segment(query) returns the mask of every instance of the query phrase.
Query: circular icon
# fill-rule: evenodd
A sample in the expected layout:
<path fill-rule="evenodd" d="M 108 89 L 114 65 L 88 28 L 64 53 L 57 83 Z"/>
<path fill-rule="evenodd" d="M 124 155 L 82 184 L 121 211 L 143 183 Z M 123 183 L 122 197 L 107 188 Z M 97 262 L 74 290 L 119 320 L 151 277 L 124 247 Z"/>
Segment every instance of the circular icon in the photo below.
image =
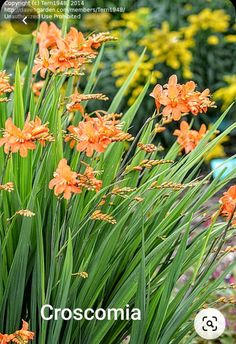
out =
<path fill-rule="evenodd" d="M 224 332 L 226 325 L 225 317 L 223 315 L 219 310 L 212 308 L 208 308 L 200 311 L 195 318 L 194 322 L 194 326 L 195 330 L 199 336 L 205 339 L 215 339 L 221 336 Z"/>
<path fill-rule="evenodd" d="M 21 6 L 16 8 L 12 13 L 10 17 L 10 21 L 12 26 L 15 31 L 23 35 L 31 34 L 37 28 L 39 16 L 37 12 L 31 7 L 31 6 L 27 5 L 25 6 Z"/>

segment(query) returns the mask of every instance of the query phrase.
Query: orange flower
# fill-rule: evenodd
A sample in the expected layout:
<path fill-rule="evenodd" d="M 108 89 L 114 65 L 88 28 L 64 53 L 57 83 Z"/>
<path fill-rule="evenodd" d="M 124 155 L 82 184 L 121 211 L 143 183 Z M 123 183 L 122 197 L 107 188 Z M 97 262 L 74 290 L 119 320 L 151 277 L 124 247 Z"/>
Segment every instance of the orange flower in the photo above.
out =
<path fill-rule="evenodd" d="M 63 194 L 63 197 L 67 200 L 71 198 L 72 193 L 78 194 L 82 192 L 83 187 L 89 190 L 99 191 L 102 185 L 102 181 L 96 179 L 94 170 L 90 166 L 86 164 L 86 169 L 84 174 L 79 174 L 71 170 L 70 166 L 67 165 L 67 159 L 62 159 L 59 163 L 57 170 L 54 173 L 54 178 L 50 181 L 49 186 L 50 190 L 54 188 L 54 192 L 56 196 Z"/>
<path fill-rule="evenodd" d="M 77 89 L 75 92 L 75 93 L 70 96 L 71 102 L 66 105 L 67 110 L 70 112 L 74 112 L 78 111 L 81 112 L 82 115 L 84 115 L 84 109 L 82 105 L 81 106 L 81 101 L 83 101 L 79 98 L 79 94 Z"/>
<path fill-rule="evenodd" d="M 210 94 L 210 90 L 209 89 L 205 89 L 202 93 L 198 92 L 196 92 L 193 94 L 188 96 L 188 104 L 190 111 L 193 115 L 197 115 L 200 113 L 206 113 L 209 107 L 215 107 L 214 102 L 212 102 L 209 98 Z"/>
<path fill-rule="evenodd" d="M 227 192 L 224 192 L 223 197 L 220 198 L 219 202 L 221 205 L 220 209 L 220 213 L 222 216 L 227 217 L 228 221 L 233 215 L 233 225 L 235 225 L 236 223 L 236 216 L 235 212 L 236 208 L 236 185 L 232 186 L 231 186 Z"/>
<path fill-rule="evenodd" d="M 6 73 L 6 71 L 0 71 L 0 98 L 3 94 L 7 93 L 11 93 L 13 91 L 13 87 L 9 84 L 9 77 Z"/>
<path fill-rule="evenodd" d="M 0 186 L 0 190 L 3 190 L 9 192 L 9 193 L 13 191 L 14 189 L 14 184 L 12 182 L 8 182 L 8 183 L 2 185 L 1 183 Z"/>
<path fill-rule="evenodd" d="M 68 69 L 75 68 L 73 69 L 78 69 L 85 63 L 90 62 L 90 59 L 95 57 L 95 53 L 91 48 L 91 44 L 83 37 L 82 33 L 77 31 L 74 27 L 70 31 L 63 40 L 61 36 L 61 32 L 53 23 L 49 26 L 45 23 L 41 23 L 40 29 L 39 36 L 37 36 L 37 40 L 39 44 L 39 54 L 35 60 L 35 65 L 33 68 L 33 74 L 36 74 L 40 69 L 40 74 L 44 79 L 47 69 L 54 73 L 57 71 L 64 72 Z"/>
<path fill-rule="evenodd" d="M 49 185 L 49 189 L 53 189 L 54 187 L 54 192 L 56 196 L 63 194 L 63 197 L 67 200 L 71 198 L 71 194 L 74 193 L 78 194 L 82 192 L 82 188 L 78 187 L 79 181 L 77 178 L 77 173 L 72 171 L 70 167 L 70 166 L 67 165 L 67 161 L 66 159 L 62 159 L 59 163 L 57 170 L 54 173 L 54 178 L 50 181 Z"/>
<path fill-rule="evenodd" d="M 91 61 L 91 59 L 95 58 L 96 54 L 93 52 L 89 52 L 82 48 L 81 50 L 73 48 L 70 45 L 66 40 L 57 40 L 57 47 L 50 52 L 53 63 L 54 66 L 56 70 L 60 72 L 64 72 L 65 70 L 70 69 L 78 70 L 86 63 L 92 62 Z"/>
<path fill-rule="evenodd" d="M 117 40 L 117 38 L 113 36 L 108 32 L 103 32 L 96 34 L 91 35 L 88 39 L 89 40 L 86 40 L 81 32 L 78 32 L 76 28 L 72 27 L 71 28 L 68 34 L 66 35 L 65 40 L 69 43 L 71 48 L 77 49 L 91 53 L 95 51 L 92 49 L 98 49 L 104 42 Z"/>
<path fill-rule="evenodd" d="M 81 102 L 82 101 L 78 100 L 78 96 L 79 94 L 77 90 L 76 91 L 76 92 L 70 96 L 71 102 L 66 105 L 67 111 L 70 112 L 74 112 L 79 111 L 83 116 L 84 114 L 84 109 L 82 105 L 81 106 Z"/>
<path fill-rule="evenodd" d="M 40 70 L 40 76 L 43 78 L 45 78 L 46 72 L 49 71 L 55 73 L 56 69 L 54 63 L 54 62 L 50 56 L 49 55 L 49 51 L 45 48 L 41 49 L 40 50 L 39 55 L 36 57 L 34 62 L 35 64 L 32 70 L 32 71 L 33 74 L 37 74 Z"/>
<path fill-rule="evenodd" d="M 101 189 L 102 185 L 102 181 L 95 178 L 95 173 L 96 173 L 93 169 L 93 168 L 88 165 L 84 163 L 82 163 L 86 165 L 86 168 L 84 174 L 78 174 L 78 175 L 80 182 L 79 181 L 80 186 L 84 187 L 89 190 L 94 190 L 97 192 Z"/>
<path fill-rule="evenodd" d="M 4 152 L 7 154 L 11 152 L 15 153 L 19 151 L 21 157 L 27 157 L 28 153 L 28 150 L 33 150 L 36 148 L 35 141 L 39 141 L 43 146 L 46 141 L 52 141 L 53 137 L 49 133 L 49 129 L 47 128 L 47 124 L 41 124 L 41 120 L 37 117 L 36 117 L 35 121 L 29 121 L 29 117 L 26 121 L 23 130 L 22 130 L 14 125 L 11 118 L 8 118 L 5 124 L 5 128 L 3 136 L 0 140 L 0 147 L 4 145 Z"/>
<path fill-rule="evenodd" d="M 165 85 L 166 89 L 163 93 L 160 100 L 161 104 L 165 106 L 163 110 L 163 116 L 170 117 L 170 116 L 175 120 L 179 120 L 183 114 L 188 112 L 188 109 L 185 103 L 181 98 L 181 88 L 179 84 L 177 84 L 177 77 L 176 75 L 172 75 L 169 79 L 168 83 L 169 84 Z"/>
<path fill-rule="evenodd" d="M 64 72 L 69 69 L 68 73 L 79 74 L 80 69 L 84 64 L 89 63 L 95 58 L 97 54 L 96 49 L 100 47 L 102 43 L 111 40 L 116 39 L 108 33 L 102 33 L 85 38 L 82 33 L 73 27 L 72 27 L 63 40 L 61 30 L 57 28 L 55 24 L 51 23 L 49 26 L 46 22 L 42 22 L 38 32 L 36 31 L 32 34 L 36 35 L 36 40 L 39 45 L 39 53 L 35 60 L 35 65 L 33 69 L 33 75 L 40 71 L 40 75 L 44 78 L 47 71 L 56 72 Z"/>
<path fill-rule="evenodd" d="M 209 107 L 214 107 L 214 103 L 210 99 L 210 93 L 208 89 L 204 90 L 202 93 L 195 91 L 196 85 L 192 80 L 184 84 L 177 83 L 177 75 L 172 75 L 169 79 L 168 84 L 164 85 L 164 87 L 158 84 L 155 87 L 153 91 L 150 95 L 154 98 L 158 112 L 160 111 L 161 106 L 163 106 L 162 111 L 163 116 L 170 120 L 178 120 L 184 115 L 190 113 L 194 115 L 201 113 L 205 113 Z"/>
<path fill-rule="evenodd" d="M 151 94 L 149 95 L 155 99 L 155 102 L 157 110 L 159 111 L 159 110 L 161 106 L 161 98 L 163 94 L 163 87 L 161 85 L 157 84 L 154 88 Z"/>
<path fill-rule="evenodd" d="M 21 157 L 26 157 L 28 153 L 28 150 L 34 150 L 36 147 L 35 143 L 31 140 L 31 135 L 23 130 L 20 129 L 16 127 L 13 123 L 11 118 L 8 118 L 5 125 L 5 129 L 2 140 L 1 138 L 0 141 L 0 147 L 5 144 L 4 148 L 4 152 L 7 154 L 10 152 L 17 153 L 19 150 Z"/>
<path fill-rule="evenodd" d="M 47 22 L 41 22 L 38 32 L 36 31 L 33 32 L 33 35 L 36 36 L 36 41 L 39 45 L 40 49 L 43 48 L 51 49 L 58 48 L 58 42 L 63 41 L 62 36 L 62 31 L 53 23 L 47 24 Z M 64 43 L 68 44 L 69 48 L 75 50 L 86 51 L 90 53 L 94 51 L 91 48 L 91 44 L 90 40 L 85 39 L 82 33 L 72 26 L 64 39 Z"/>
<path fill-rule="evenodd" d="M 29 118 L 27 119 L 23 130 L 31 135 L 31 140 L 36 141 L 37 141 L 43 146 L 45 146 L 45 143 L 54 141 L 54 140 L 53 136 L 49 133 L 48 123 L 44 124 L 43 125 L 41 120 L 37 115 L 35 119 L 36 120 L 29 121 Z"/>
<path fill-rule="evenodd" d="M 77 127 L 72 125 L 67 128 L 70 134 L 66 135 L 66 142 L 70 141 L 70 147 L 73 148 L 76 144 L 76 149 L 81 152 L 84 151 L 88 157 L 91 157 L 95 151 L 99 153 L 104 152 L 108 145 L 115 141 L 119 141 L 119 134 L 123 133 L 118 126 L 119 121 L 118 121 L 113 117 L 111 120 L 111 114 L 103 117 L 97 113 L 97 118 L 92 118 L 87 115 L 85 116 L 85 120 L 79 123 Z"/>
<path fill-rule="evenodd" d="M 102 43 L 110 41 L 114 41 L 118 39 L 117 38 L 111 35 L 110 32 L 100 32 L 102 33 L 94 34 L 88 38 L 90 39 L 89 40 L 92 48 L 98 49 L 101 45 Z"/>
<path fill-rule="evenodd" d="M 51 54 L 53 63 L 56 69 L 63 72 L 67 69 L 79 67 L 78 63 L 77 65 L 75 64 L 76 60 L 76 57 L 75 52 L 71 51 L 69 44 L 64 40 L 57 40 L 57 48 L 51 50 Z"/>
<path fill-rule="evenodd" d="M 165 131 L 167 129 L 165 127 L 161 126 L 159 125 L 161 124 L 156 124 L 154 130 L 155 133 L 161 133 Z"/>
<path fill-rule="evenodd" d="M 27 322 L 23 320 L 22 321 L 22 326 L 21 330 L 19 330 L 10 335 L 6 334 L 1 334 L 0 332 L 0 344 L 6 344 L 12 342 L 19 344 L 25 343 L 26 344 L 28 343 L 28 341 L 33 339 L 35 334 L 32 332 L 28 331 L 28 329 L 29 327 Z"/>
<path fill-rule="evenodd" d="M 81 102 L 89 100 L 101 100 L 105 101 L 109 99 L 108 97 L 101 93 L 91 94 L 82 94 L 78 93 L 78 90 L 76 89 L 74 94 L 73 94 L 69 97 L 71 100 L 71 101 L 66 107 L 69 113 L 70 112 L 80 111 L 83 116 L 84 114 L 84 109 L 82 105 L 81 106 Z"/>
<path fill-rule="evenodd" d="M 40 81 L 33 83 L 32 88 L 33 93 L 38 97 L 39 97 L 42 89 L 44 85 L 44 80 L 40 80 Z"/>
<path fill-rule="evenodd" d="M 33 35 L 37 37 L 35 41 L 39 44 L 40 48 L 54 48 L 56 45 L 56 40 L 62 37 L 62 33 L 60 29 L 58 29 L 56 25 L 53 23 L 48 24 L 47 22 L 42 22 L 40 25 L 39 30 L 33 32 Z"/>
<path fill-rule="evenodd" d="M 14 335 L 2 334 L 0 332 L 0 344 L 6 344 L 11 342 L 14 337 Z"/>
<path fill-rule="evenodd" d="M 206 128 L 205 124 L 202 124 L 199 131 L 194 130 L 190 130 L 188 123 L 186 121 L 182 121 L 180 125 L 180 129 L 179 130 L 175 130 L 173 135 L 178 136 L 177 142 L 179 143 L 183 151 L 184 149 L 186 154 L 193 150 L 198 144 L 202 138 L 206 133 Z"/>
<path fill-rule="evenodd" d="M 79 123 L 77 127 L 73 126 L 68 126 L 68 130 L 72 135 L 67 136 L 65 141 L 71 141 L 70 146 L 72 149 L 76 145 L 76 149 L 81 152 L 85 151 L 87 156 L 90 157 L 93 155 L 94 151 L 99 152 L 99 153 L 104 152 L 108 145 L 112 142 L 110 138 L 104 135 L 102 131 L 103 127 L 103 123 L 102 123 L 96 118 L 90 118 L 89 116 L 85 116 L 85 121 Z"/>
<path fill-rule="evenodd" d="M 13 337 L 12 342 L 19 344 L 24 343 L 28 343 L 28 341 L 33 339 L 34 337 L 34 332 L 32 332 L 28 331 L 29 326 L 27 322 L 23 320 L 22 319 L 23 324 L 22 325 L 22 329 L 18 331 L 17 331 L 12 335 L 14 335 L 14 339 Z"/>
<path fill-rule="evenodd" d="M 75 50 L 76 51 L 81 51 L 89 53 L 94 53 L 93 49 L 91 47 L 91 42 L 85 39 L 81 31 L 80 33 L 76 28 L 72 27 L 71 27 L 65 38 L 65 41 L 69 44 L 70 48 Z"/>

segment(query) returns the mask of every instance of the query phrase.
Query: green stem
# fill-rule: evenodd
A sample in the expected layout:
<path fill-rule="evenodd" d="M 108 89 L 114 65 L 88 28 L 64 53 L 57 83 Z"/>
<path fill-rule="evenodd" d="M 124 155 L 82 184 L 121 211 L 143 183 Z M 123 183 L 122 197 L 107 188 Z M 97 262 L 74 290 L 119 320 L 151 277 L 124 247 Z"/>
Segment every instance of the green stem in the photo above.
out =
<path fill-rule="evenodd" d="M 58 199 L 57 201 L 55 213 L 53 223 L 52 229 L 51 242 L 51 251 L 52 259 L 54 259 L 54 253 L 53 255 L 55 244 L 55 229 L 58 216 L 58 210 L 60 203 L 61 199 Z"/>
<path fill-rule="evenodd" d="M 8 162 L 10 157 L 10 153 L 8 153 L 7 157 L 4 164 L 2 175 L 0 179 L 0 184 L 2 184 L 4 179 L 7 167 Z"/>
<path fill-rule="evenodd" d="M 198 273 L 202 264 L 202 261 L 207 248 L 208 243 L 214 226 L 217 219 L 220 211 L 218 211 L 212 222 L 210 226 L 207 234 L 206 237 L 205 241 L 204 241 L 202 249 L 200 253 L 199 258 L 197 262 L 196 268 L 193 275 L 192 282 L 191 284 L 193 285 L 195 284 Z"/>

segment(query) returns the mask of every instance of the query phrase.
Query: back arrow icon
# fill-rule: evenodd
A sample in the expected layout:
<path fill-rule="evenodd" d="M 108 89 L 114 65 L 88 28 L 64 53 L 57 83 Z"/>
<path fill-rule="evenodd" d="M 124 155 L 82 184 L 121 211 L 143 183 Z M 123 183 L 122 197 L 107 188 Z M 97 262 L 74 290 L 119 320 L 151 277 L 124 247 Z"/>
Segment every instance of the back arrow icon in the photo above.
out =
<path fill-rule="evenodd" d="M 27 20 L 27 16 L 21 21 L 26 25 L 27 25 L 26 18 Z"/>

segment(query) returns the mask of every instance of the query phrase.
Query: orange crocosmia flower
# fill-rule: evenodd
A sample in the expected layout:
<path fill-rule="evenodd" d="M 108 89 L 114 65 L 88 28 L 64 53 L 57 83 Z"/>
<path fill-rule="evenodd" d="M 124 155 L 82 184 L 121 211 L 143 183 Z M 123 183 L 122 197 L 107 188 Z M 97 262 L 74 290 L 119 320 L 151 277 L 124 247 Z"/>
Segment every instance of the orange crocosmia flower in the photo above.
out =
<path fill-rule="evenodd" d="M 94 151 L 100 153 L 104 152 L 108 145 L 112 143 L 116 136 L 122 132 L 117 126 L 117 121 L 113 122 L 110 118 L 105 116 L 103 117 L 97 114 L 97 118 L 92 118 L 88 116 L 85 116 L 85 120 L 79 123 L 77 127 L 75 126 L 69 126 L 67 130 L 71 133 L 67 135 L 65 140 L 66 142 L 70 141 L 70 147 L 73 148 L 76 144 L 76 149 L 81 152 L 85 151 L 87 156 L 90 157 L 93 155 Z"/>
<path fill-rule="evenodd" d="M 89 42 L 90 42 L 92 48 L 97 49 L 105 42 L 118 40 L 116 39 L 118 38 L 113 36 L 109 33 L 111 32 L 102 32 L 100 33 L 91 35 L 89 38 Z"/>
<path fill-rule="evenodd" d="M 8 335 L 9 334 L 1 334 L 0 332 L 0 344 L 15 343 L 17 344 L 28 343 L 28 341 L 33 339 L 35 334 L 27 329 L 29 328 L 27 321 L 22 320 L 22 326 L 21 330 L 16 331 L 12 334 Z"/>
<path fill-rule="evenodd" d="M 198 132 L 196 130 L 196 140 L 195 138 L 196 144 L 198 144 L 200 140 L 204 137 L 207 132 L 207 128 L 205 124 L 202 124 Z"/>
<path fill-rule="evenodd" d="M 206 133 L 206 127 L 203 123 L 199 131 L 194 130 L 190 130 L 188 123 L 186 121 L 182 121 L 180 125 L 180 129 L 179 130 L 175 130 L 173 135 L 177 136 L 178 137 L 177 141 L 180 145 L 182 150 L 186 150 L 185 151 L 186 154 L 192 151 L 198 144 L 202 138 Z"/>
<path fill-rule="evenodd" d="M 64 72 L 69 69 L 68 73 L 72 73 L 76 74 L 80 73 L 80 69 L 84 64 L 89 63 L 96 57 L 97 53 L 96 49 L 103 43 L 109 40 L 113 40 L 116 39 L 108 34 L 110 33 L 101 33 L 97 35 L 93 35 L 88 38 L 86 38 L 73 26 L 63 39 L 62 32 L 52 22 L 49 26 L 46 22 L 41 23 L 41 24 L 38 32 L 34 32 L 37 38 L 37 42 L 39 45 L 39 53 L 35 60 L 35 65 L 33 69 L 33 75 L 40 71 L 40 75 L 44 78 L 47 71 L 56 72 Z"/>
<path fill-rule="evenodd" d="M 17 331 L 13 334 L 14 338 L 13 337 L 12 342 L 17 343 L 17 344 L 28 343 L 28 341 L 33 339 L 35 334 L 27 329 L 29 328 L 29 327 L 27 322 L 23 320 L 22 329 Z"/>
<path fill-rule="evenodd" d="M 76 145 L 76 149 L 81 152 L 85 151 L 87 156 L 90 157 L 93 155 L 94 151 L 99 152 L 99 153 L 104 152 L 108 145 L 112 142 L 110 138 L 103 134 L 101 129 L 102 129 L 98 119 L 86 116 L 85 121 L 78 123 L 78 127 L 72 126 L 68 126 L 68 130 L 72 135 L 66 137 L 66 142 L 71 140 L 70 147 L 72 148 Z"/>
<path fill-rule="evenodd" d="M 95 174 L 93 168 L 89 166 L 88 165 L 84 173 L 84 174 L 87 178 L 89 182 L 89 188 L 95 189 L 96 193 L 97 192 L 101 189 L 102 185 L 102 181 L 95 178 Z"/>
<path fill-rule="evenodd" d="M 190 97 L 196 94 L 195 90 L 196 88 L 196 83 L 193 81 L 187 81 L 189 82 L 184 83 L 186 84 L 180 85 L 181 91 L 181 96 L 182 100 L 186 102 L 186 104 L 189 98 Z"/>
<path fill-rule="evenodd" d="M 162 112 L 163 116 L 171 120 L 178 120 L 184 115 L 191 113 L 194 115 L 198 115 L 200 113 L 205 113 L 209 107 L 215 107 L 214 103 L 210 99 L 210 91 L 207 89 L 202 92 L 195 91 L 196 87 L 195 82 L 191 81 L 184 84 L 178 84 L 176 75 L 172 75 L 169 79 L 168 84 L 164 85 L 164 87 L 158 84 L 155 87 L 153 91 L 150 95 L 155 99 L 156 107 L 159 112 L 162 106 Z"/>
<path fill-rule="evenodd" d="M 94 55 L 94 51 L 91 47 L 91 43 L 90 41 L 85 39 L 83 34 L 73 27 L 71 27 L 65 38 L 65 42 L 66 41 L 72 50 L 79 52 L 86 52 L 90 54 L 93 53 Z"/>
<path fill-rule="evenodd" d="M 33 83 L 32 88 L 32 90 L 35 95 L 35 96 L 39 97 L 45 81 L 44 80 L 40 80 L 40 81 Z"/>
<path fill-rule="evenodd" d="M 28 119 L 27 119 L 23 130 L 31 135 L 31 140 L 36 141 L 37 141 L 43 146 L 45 146 L 45 143 L 54 141 L 54 139 L 52 135 L 50 134 L 48 126 L 48 123 L 44 124 L 43 125 L 41 120 L 37 115 L 35 119 L 36 120 L 29 121 L 29 116 Z"/>
<path fill-rule="evenodd" d="M 82 33 L 77 30 L 76 28 L 72 27 L 67 35 L 66 34 L 65 40 L 69 43 L 70 47 L 82 51 L 89 53 L 94 53 L 94 49 L 98 49 L 101 45 L 104 42 L 116 40 L 118 38 L 111 36 L 112 35 L 108 32 L 104 32 L 96 34 L 91 35 L 88 39 L 85 39 Z"/>
<path fill-rule="evenodd" d="M 77 194 L 82 192 L 82 188 L 79 186 L 79 179 L 77 179 L 78 175 L 77 173 L 72 171 L 70 167 L 70 166 L 67 165 L 67 161 L 66 159 L 62 159 L 59 163 L 57 170 L 54 173 L 54 178 L 50 181 L 49 186 L 50 190 L 54 188 L 54 193 L 57 197 L 58 196 L 62 194 L 65 199 L 70 199 L 72 194 L 73 193 Z"/>
<path fill-rule="evenodd" d="M 77 70 L 96 56 L 95 53 L 90 50 L 88 51 L 89 50 L 83 48 L 79 49 L 80 48 L 75 48 L 73 44 L 73 41 L 69 42 L 65 39 L 64 40 L 60 39 L 59 39 L 55 42 L 57 43 L 57 47 L 51 50 L 51 54 L 52 62 L 53 66 L 60 72 L 64 72 L 65 70 L 73 68 L 73 69 Z"/>
<path fill-rule="evenodd" d="M 229 188 L 227 192 L 224 192 L 223 197 L 220 198 L 219 202 L 221 206 L 220 209 L 220 213 L 222 216 L 227 217 L 228 221 L 233 215 L 233 223 L 235 226 L 236 222 L 236 217 L 235 213 L 236 207 L 236 185 L 234 185 Z"/>
<path fill-rule="evenodd" d="M 56 196 L 63 194 L 63 197 L 67 200 L 71 198 L 72 193 L 78 194 L 82 192 L 83 188 L 89 190 L 93 190 L 97 192 L 101 189 L 102 185 L 102 181 L 95 178 L 95 172 L 92 167 L 82 162 L 86 167 L 84 174 L 73 172 L 67 164 L 67 159 L 62 159 L 59 163 L 57 170 L 54 174 L 54 178 L 50 181 L 49 186 L 50 190 L 54 188 L 54 192 Z"/>
<path fill-rule="evenodd" d="M 33 67 L 32 72 L 33 74 L 37 74 L 40 70 L 40 76 L 44 79 L 47 71 L 52 71 L 50 72 L 55 73 L 56 69 L 54 63 L 54 62 L 50 56 L 49 53 L 48 49 L 44 48 L 42 49 L 40 49 L 39 54 L 35 59 L 34 63 L 36 64 Z"/>
<path fill-rule="evenodd" d="M 13 87 L 10 85 L 9 81 L 9 77 L 6 73 L 5 71 L 0 71 L 0 96 L 1 96 L 6 93 L 11 93 L 13 91 Z"/>
<path fill-rule="evenodd" d="M 70 96 L 71 102 L 66 105 L 67 111 L 69 112 L 73 112 L 80 111 L 83 116 L 84 116 L 84 109 L 82 105 L 81 106 L 81 101 L 82 100 L 78 99 L 79 94 L 77 90 L 76 89 L 75 93 Z"/>
<path fill-rule="evenodd" d="M 0 332 L 0 344 L 6 344 L 11 342 L 14 337 L 14 335 L 2 334 Z"/>
<path fill-rule="evenodd" d="M 80 46 L 80 43 L 74 40 L 70 40 L 65 38 L 64 40 L 60 39 L 56 40 L 57 47 L 51 50 L 51 53 L 53 64 L 58 71 L 63 72 L 67 69 L 73 68 L 77 70 L 87 62 L 91 62 L 90 59 L 95 58 L 96 55 L 94 51 L 87 46 L 87 41 L 83 45 L 81 41 L 82 46 Z M 76 32 L 81 38 L 82 33 Z M 80 40 L 80 38 L 77 39 Z"/>
<path fill-rule="evenodd" d="M 60 29 L 58 29 L 56 25 L 53 23 L 52 22 L 49 24 L 45 21 L 41 23 L 38 31 L 34 31 L 32 35 L 36 36 L 36 42 L 39 44 L 40 48 L 54 48 L 56 45 L 56 40 L 62 37 L 62 33 Z"/>
<path fill-rule="evenodd" d="M 52 142 L 53 138 L 50 134 L 46 124 L 42 124 L 40 119 L 37 116 L 34 121 L 29 121 L 29 117 L 26 121 L 23 129 L 22 130 L 14 125 L 11 118 L 8 118 L 5 124 L 5 128 L 3 136 L 0 140 L 0 147 L 4 145 L 4 152 L 7 154 L 11 152 L 15 153 L 19 151 L 21 157 L 27 157 L 28 153 L 28 150 L 34 150 L 36 147 L 35 141 L 41 142 L 40 144 L 44 145 L 46 141 Z"/>
<path fill-rule="evenodd" d="M 214 102 L 211 101 L 209 97 L 210 97 L 210 90 L 208 89 L 206 89 L 202 92 L 196 92 L 191 95 L 189 95 L 188 100 L 188 105 L 191 113 L 196 116 L 197 115 L 200 113 L 206 113 L 209 107 L 215 107 Z"/>
<path fill-rule="evenodd" d="M 36 147 L 35 143 L 31 140 L 31 136 L 29 132 L 25 132 L 14 125 L 11 118 L 8 118 L 5 125 L 5 130 L 3 136 L 4 137 L 0 139 L 0 147 L 4 145 L 4 151 L 7 155 L 10 152 L 15 153 L 19 151 L 21 156 L 22 157 L 26 157 L 28 153 L 28 150 L 34 150 Z"/>
<path fill-rule="evenodd" d="M 95 178 L 95 173 L 96 173 L 92 167 L 84 163 L 82 163 L 86 165 L 86 168 L 84 174 L 78 174 L 80 181 L 80 185 L 89 190 L 94 190 L 97 192 L 101 189 L 102 185 L 102 181 Z"/>
<path fill-rule="evenodd" d="M 62 72 L 68 69 L 75 67 L 76 55 L 72 52 L 68 43 L 64 40 L 57 40 L 57 48 L 51 50 L 51 54 L 54 67 L 58 70 Z"/>
<path fill-rule="evenodd" d="M 181 88 L 179 84 L 177 84 L 177 79 L 176 75 L 172 75 L 169 79 L 168 83 L 169 84 L 165 85 L 166 89 L 161 96 L 160 101 L 163 106 L 164 104 L 163 115 L 163 116 L 170 117 L 170 116 L 175 120 L 179 120 L 183 114 L 188 112 L 188 109 L 184 101 L 182 100 L 181 95 Z"/>
<path fill-rule="evenodd" d="M 77 30 L 76 28 L 72 27 L 71 27 L 69 32 L 67 34 L 65 38 L 65 41 L 73 48 L 77 49 L 81 49 L 85 43 L 86 41 L 82 33 Z"/>
<path fill-rule="evenodd" d="M 161 85 L 157 84 L 150 95 L 152 97 L 155 99 L 155 102 L 157 110 L 159 111 L 159 110 L 161 106 L 161 102 L 160 102 L 162 94 L 163 94 L 163 87 Z"/>
<path fill-rule="evenodd" d="M 189 153 L 191 151 L 195 148 L 195 137 L 190 129 L 188 124 L 186 121 L 182 121 L 180 125 L 180 129 L 175 130 L 173 135 L 177 136 L 178 137 L 177 142 L 180 144 L 181 148 L 185 150 L 185 153 Z"/>
<path fill-rule="evenodd" d="M 93 100 L 101 100 L 105 101 L 109 99 L 108 97 L 101 93 L 89 94 L 80 94 L 76 88 L 74 95 L 73 93 L 70 97 L 69 95 L 71 102 L 66 105 L 67 111 L 69 112 L 80 111 L 83 116 L 84 114 L 84 109 L 82 105 L 80 104 L 84 101 Z"/>

